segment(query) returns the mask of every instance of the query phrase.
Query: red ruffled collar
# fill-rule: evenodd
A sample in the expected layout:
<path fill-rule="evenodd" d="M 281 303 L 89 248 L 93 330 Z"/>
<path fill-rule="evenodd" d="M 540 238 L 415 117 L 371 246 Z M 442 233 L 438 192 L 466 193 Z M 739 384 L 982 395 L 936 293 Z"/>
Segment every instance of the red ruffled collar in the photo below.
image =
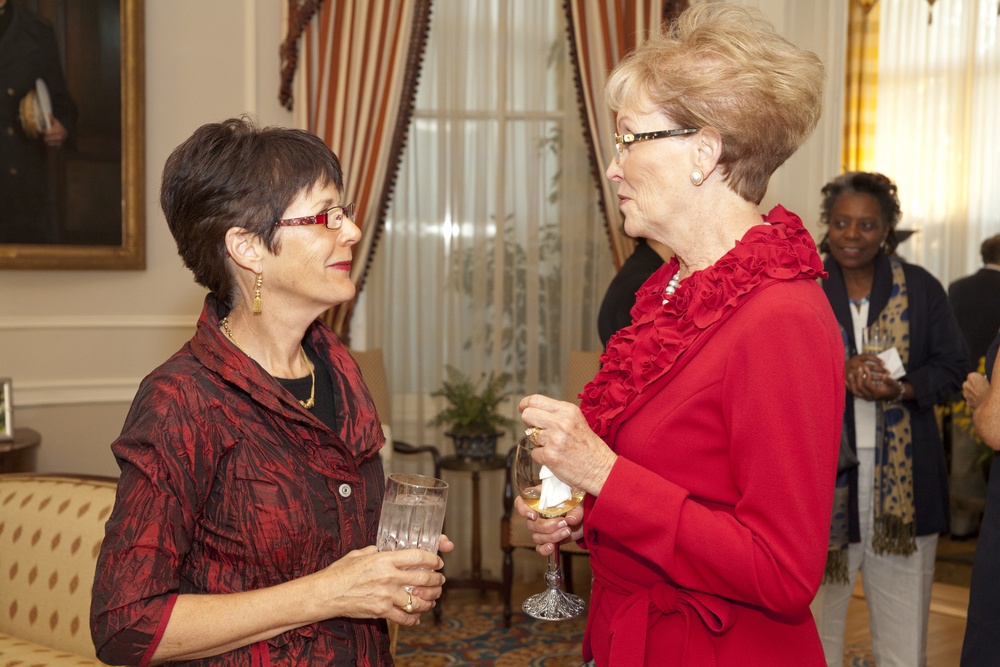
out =
<path fill-rule="evenodd" d="M 693 273 L 681 282 L 667 304 L 662 304 L 666 284 L 680 269 L 675 258 L 654 273 L 637 292 L 636 303 L 631 312 L 633 324 L 621 330 L 611 338 L 601 359 L 601 370 L 583 390 L 581 408 L 592 429 L 603 438 L 610 433 L 613 421 L 645 390 L 669 371 L 680 356 L 706 329 L 726 315 L 759 286 L 777 280 L 815 279 L 826 276 L 813 239 L 804 228 L 799 217 L 778 205 L 762 218 L 768 225 L 753 226 L 731 250 L 710 267 Z"/>

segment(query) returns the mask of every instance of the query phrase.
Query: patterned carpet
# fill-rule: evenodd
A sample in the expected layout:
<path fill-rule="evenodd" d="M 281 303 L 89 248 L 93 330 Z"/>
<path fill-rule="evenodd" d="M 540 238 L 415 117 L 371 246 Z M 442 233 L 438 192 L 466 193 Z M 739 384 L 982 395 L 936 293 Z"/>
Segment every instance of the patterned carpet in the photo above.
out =
<path fill-rule="evenodd" d="M 425 615 L 419 626 L 399 628 L 396 667 L 581 667 L 581 646 L 586 617 L 560 622 L 538 621 L 527 617 L 522 613 L 514 613 L 510 629 L 503 628 L 501 604 L 492 602 L 448 603 L 440 624 L 436 627 L 430 614 Z"/>
<path fill-rule="evenodd" d="M 420 626 L 399 629 L 396 667 L 577 667 L 581 666 L 581 645 L 585 623 L 584 617 L 564 622 L 547 622 L 531 619 L 520 613 L 514 613 L 510 629 L 503 628 L 501 604 L 492 602 L 449 603 L 440 624 L 435 627 L 431 614 L 425 614 Z M 845 648 L 845 667 L 875 667 L 871 655 L 864 647 L 849 644 Z"/>

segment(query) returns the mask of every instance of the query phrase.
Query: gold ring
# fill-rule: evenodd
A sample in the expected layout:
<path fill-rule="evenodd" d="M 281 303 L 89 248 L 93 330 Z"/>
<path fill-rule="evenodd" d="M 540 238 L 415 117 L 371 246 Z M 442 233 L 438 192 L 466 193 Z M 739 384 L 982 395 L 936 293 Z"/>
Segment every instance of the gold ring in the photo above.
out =
<path fill-rule="evenodd" d="M 408 598 L 407 604 L 403 608 L 404 611 L 411 614 L 414 610 L 413 605 L 412 596 L 411 592 L 407 592 Z"/>
<path fill-rule="evenodd" d="M 530 427 L 525 430 L 525 436 L 531 441 L 534 446 L 540 446 L 537 440 L 537 436 L 543 429 L 539 427 Z"/>

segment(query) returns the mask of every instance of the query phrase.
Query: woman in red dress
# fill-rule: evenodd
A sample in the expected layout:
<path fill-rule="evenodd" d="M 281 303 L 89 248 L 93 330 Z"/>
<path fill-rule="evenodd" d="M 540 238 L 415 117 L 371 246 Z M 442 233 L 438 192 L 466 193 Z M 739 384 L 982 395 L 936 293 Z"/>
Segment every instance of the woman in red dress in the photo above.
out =
<path fill-rule="evenodd" d="M 594 579 L 583 657 L 601 667 L 648 665 L 823 665 L 823 652 L 809 605 L 820 583 L 825 562 L 844 399 L 843 346 L 832 311 L 816 279 L 824 275 L 822 260 L 798 217 L 779 206 L 762 217 L 758 210 L 770 176 L 810 134 L 820 114 L 824 68 L 816 56 L 785 41 L 758 12 L 734 5 L 699 4 L 683 13 L 668 35 L 653 37 L 618 65 L 608 84 L 608 98 L 617 115 L 616 155 L 606 174 L 615 183 L 628 234 L 658 240 L 676 254 L 639 289 L 632 323 L 610 339 L 599 373 L 584 390 L 581 408 L 537 394 L 521 399 L 522 420 L 537 429 L 538 459 L 563 480 L 587 490 L 585 503 L 562 519 L 541 520 L 521 501 L 516 504 L 533 529 L 540 554 L 549 554 L 553 542 L 575 539 L 590 550 Z"/>

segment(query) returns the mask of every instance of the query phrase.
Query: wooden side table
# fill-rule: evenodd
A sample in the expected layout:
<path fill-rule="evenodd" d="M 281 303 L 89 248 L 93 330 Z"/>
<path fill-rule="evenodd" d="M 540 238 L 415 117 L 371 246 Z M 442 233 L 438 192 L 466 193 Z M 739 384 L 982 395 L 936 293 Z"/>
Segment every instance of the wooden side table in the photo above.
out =
<path fill-rule="evenodd" d="M 31 472 L 35 471 L 37 449 L 40 445 L 41 437 L 39 433 L 29 428 L 15 428 L 14 439 L 7 441 L 0 441 L 0 473 Z"/>
<path fill-rule="evenodd" d="M 471 558 L 472 566 L 470 577 L 453 579 L 449 578 L 445 584 L 445 590 L 452 588 L 470 588 L 478 590 L 490 590 L 503 591 L 503 582 L 483 579 L 481 571 L 481 555 L 480 498 L 480 474 L 484 472 L 502 470 L 506 468 L 506 461 L 504 457 L 494 455 L 491 459 L 481 460 L 462 459 L 456 456 L 448 456 L 441 459 L 441 469 L 460 472 L 470 472 L 472 476 L 472 546 Z"/>

